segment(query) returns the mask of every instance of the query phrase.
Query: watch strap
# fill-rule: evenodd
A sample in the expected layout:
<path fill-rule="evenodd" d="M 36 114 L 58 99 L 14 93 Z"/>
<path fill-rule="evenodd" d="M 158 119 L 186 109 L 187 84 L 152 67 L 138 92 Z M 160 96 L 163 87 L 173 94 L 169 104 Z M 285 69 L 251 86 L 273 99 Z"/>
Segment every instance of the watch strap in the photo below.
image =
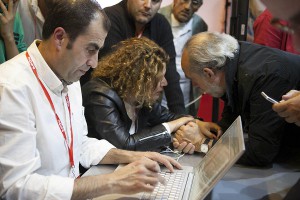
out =
<path fill-rule="evenodd" d="M 212 147 L 216 144 L 216 142 L 219 140 L 214 139 L 213 138 Z"/>
<path fill-rule="evenodd" d="M 204 142 L 203 143 L 203 144 L 207 144 L 207 146 L 210 140 L 209 138 L 206 138 Z"/>

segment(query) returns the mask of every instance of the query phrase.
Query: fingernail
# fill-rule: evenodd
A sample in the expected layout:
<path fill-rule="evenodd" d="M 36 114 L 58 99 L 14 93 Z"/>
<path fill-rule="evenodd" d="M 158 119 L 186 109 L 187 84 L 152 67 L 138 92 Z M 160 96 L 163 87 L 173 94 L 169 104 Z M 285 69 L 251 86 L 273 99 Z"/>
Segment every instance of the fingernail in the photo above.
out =
<path fill-rule="evenodd" d="M 159 182 L 163 185 L 166 185 L 166 181 L 165 178 L 160 175 L 158 175 Z"/>

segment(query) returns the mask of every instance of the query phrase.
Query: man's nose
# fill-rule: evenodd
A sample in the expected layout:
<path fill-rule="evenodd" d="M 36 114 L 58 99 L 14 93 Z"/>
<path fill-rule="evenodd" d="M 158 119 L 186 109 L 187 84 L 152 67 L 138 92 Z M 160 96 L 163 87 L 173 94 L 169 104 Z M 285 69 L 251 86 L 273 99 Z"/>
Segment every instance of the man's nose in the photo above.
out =
<path fill-rule="evenodd" d="M 97 67 L 98 63 L 98 54 L 94 54 L 91 58 L 88 59 L 87 64 L 89 66 L 94 69 L 95 68 Z"/>
<path fill-rule="evenodd" d="M 151 7 L 151 0 L 145 0 L 144 5 L 144 7 L 149 8 Z"/>
<path fill-rule="evenodd" d="M 191 4 L 192 4 L 191 0 L 190 1 L 186 1 L 184 4 L 185 11 L 186 10 L 190 10 L 191 8 Z"/>

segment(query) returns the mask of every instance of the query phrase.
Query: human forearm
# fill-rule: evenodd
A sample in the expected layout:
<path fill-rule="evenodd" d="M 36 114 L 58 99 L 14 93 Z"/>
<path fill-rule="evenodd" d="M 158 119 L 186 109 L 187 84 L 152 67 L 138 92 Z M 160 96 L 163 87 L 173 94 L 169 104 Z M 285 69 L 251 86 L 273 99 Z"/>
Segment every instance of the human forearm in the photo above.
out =
<path fill-rule="evenodd" d="M 6 55 L 7 60 L 8 60 L 19 54 L 18 48 L 17 47 L 15 43 L 14 37 L 12 36 L 13 37 L 9 37 L 5 39 L 4 40 Z"/>
<path fill-rule="evenodd" d="M 129 163 L 137 159 L 135 155 L 134 157 L 132 154 L 132 151 L 130 151 L 119 149 L 111 149 L 103 158 L 100 162 L 100 164 L 120 164 Z"/>
<path fill-rule="evenodd" d="M 74 187 L 72 195 L 72 200 L 90 199 L 108 194 L 112 193 L 112 186 L 110 183 L 110 175 L 104 174 L 105 175 L 90 176 L 86 177 L 82 177 L 78 179 L 76 179 L 74 183 Z"/>

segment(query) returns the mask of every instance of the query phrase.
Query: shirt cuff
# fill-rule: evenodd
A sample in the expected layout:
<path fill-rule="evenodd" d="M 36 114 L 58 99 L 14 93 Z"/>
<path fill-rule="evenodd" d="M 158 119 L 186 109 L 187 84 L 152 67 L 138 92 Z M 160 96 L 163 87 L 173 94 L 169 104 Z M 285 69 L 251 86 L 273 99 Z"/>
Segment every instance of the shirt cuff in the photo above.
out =
<path fill-rule="evenodd" d="M 81 157 L 80 162 L 83 167 L 88 168 L 92 165 L 97 165 L 104 157 L 110 149 L 115 148 L 115 146 L 114 146 L 106 140 L 102 139 L 103 140 L 99 140 L 94 138 L 87 138 L 83 144 L 81 149 L 82 149 Z"/>
<path fill-rule="evenodd" d="M 62 199 L 71 199 L 73 193 L 74 183 L 74 179 L 60 176 L 56 176 L 54 175 L 50 177 L 49 182 L 48 193 L 47 191 L 45 199 L 51 199 L 55 198 Z"/>
<path fill-rule="evenodd" d="M 166 123 L 162 123 L 162 125 L 166 128 L 167 132 L 171 135 L 170 128 L 168 124 Z"/>

